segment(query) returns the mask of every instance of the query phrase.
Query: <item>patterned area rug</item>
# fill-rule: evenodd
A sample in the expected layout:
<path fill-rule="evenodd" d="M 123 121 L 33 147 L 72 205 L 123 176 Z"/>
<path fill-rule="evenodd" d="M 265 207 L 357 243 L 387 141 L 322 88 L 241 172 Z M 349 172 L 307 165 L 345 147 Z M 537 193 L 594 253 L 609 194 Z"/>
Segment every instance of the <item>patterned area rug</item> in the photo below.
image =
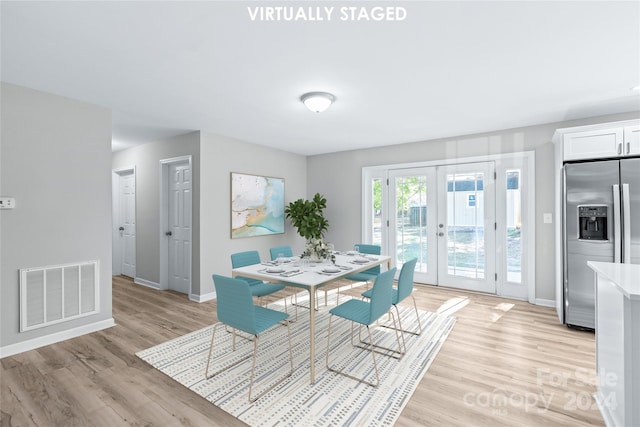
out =
<path fill-rule="evenodd" d="M 455 317 L 420 311 L 423 333 L 419 336 L 405 334 L 407 353 L 400 360 L 376 353 L 381 385 L 375 388 L 327 370 L 325 366 L 328 323 L 330 305 L 320 307 L 316 315 L 316 383 L 309 384 L 308 310 L 299 307 L 297 321 L 290 323 L 294 363 L 294 371 L 291 377 L 252 404 L 248 403 L 248 393 L 251 363 L 250 359 L 206 381 L 204 376 L 213 326 L 205 328 L 137 353 L 140 358 L 232 415 L 252 426 L 327 426 L 331 425 L 382 426 L 393 425 L 455 324 Z M 260 335 L 256 371 L 256 382 L 253 389 L 254 396 L 277 381 L 289 370 L 286 327 L 278 325 Z M 374 372 L 370 352 L 350 346 L 350 322 L 333 317 L 330 356 L 331 363 L 353 375 L 374 379 Z M 231 334 L 218 327 L 213 363 L 213 370 L 228 365 L 253 351 L 253 343 L 241 338 L 236 340 L 236 352 L 231 352 Z M 395 332 L 389 328 L 377 327 L 372 329 L 374 342 L 396 348 Z M 403 329 L 417 330 L 417 320 L 413 306 L 399 306 Z M 284 310 L 282 300 L 269 305 L 270 308 Z M 290 319 L 295 319 L 295 310 L 289 305 Z M 349 298 L 340 296 L 340 303 Z M 391 320 L 384 318 L 383 324 Z"/>

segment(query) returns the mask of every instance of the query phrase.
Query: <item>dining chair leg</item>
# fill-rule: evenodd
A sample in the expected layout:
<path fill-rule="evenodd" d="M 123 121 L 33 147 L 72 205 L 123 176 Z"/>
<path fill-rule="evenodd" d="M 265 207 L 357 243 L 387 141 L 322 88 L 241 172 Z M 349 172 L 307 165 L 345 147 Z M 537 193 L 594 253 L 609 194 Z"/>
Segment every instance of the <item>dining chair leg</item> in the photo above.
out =
<path fill-rule="evenodd" d="M 211 358 L 213 347 L 216 329 L 220 323 L 216 323 L 213 328 L 211 342 L 207 360 L 207 364 L 205 372 L 205 376 L 206 378 L 210 378 L 208 375 Z"/>
<path fill-rule="evenodd" d="M 416 301 L 414 296 L 412 294 L 411 296 L 413 300 L 415 312 L 416 314 L 419 327 L 417 334 L 413 332 L 409 332 L 416 335 L 420 335 L 422 332 L 422 327 L 420 319 L 420 316 L 417 307 Z"/>
<path fill-rule="evenodd" d="M 389 312 L 391 318 L 393 322 L 393 327 L 387 327 L 395 331 L 398 348 L 397 350 L 390 347 L 386 347 L 375 343 L 371 340 L 368 342 L 362 339 L 361 332 L 361 328 L 359 328 L 358 338 L 360 343 L 366 346 L 371 346 L 372 351 L 389 356 L 399 360 L 403 357 L 406 352 L 406 344 L 404 340 L 404 337 L 401 333 L 399 325 L 396 324 L 395 316 L 391 310 Z M 354 344 L 353 345 L 361 348 L 365 348 L 365 347 Z M 385 351 L 374 350 L 376 349 L 384 350 Z M 369 337 L 371 337 L 370 330 L 369 332 Z M 390 352 L 395 354 L 387 354 Z M 369 326 L 367 329 L 369 330 Z"/>
<path fill-rule="evenodd" d="M 401 325 L 400 315 L 398 307 L 397 303 L 393 305 L 396 307 L 396 311 L 398 314 L 398 321 L 400 330 L 404 333 L 407 333 L 418 336 L 421 335 L 422 331 L 422 327 L 419 312 L 417 308 L 417 305 L 414 297 L 411 295 L 414 305 L 414 309 L 416 314 L 418 325 L 418 331 L 412 331 L 403 329 Z M 390 326 L 386 325 L 381 325 L 381 326 L 386 328 L 390 328 Z"/>
<path fill-rule="evenodd" d="M 397 313 L 398 319 L 398 327 L 396 330 L 396 334 L 398 334 L 399 333 L 402 339 L 403 345 L 406 353 L 406 342 L 404 336 L 404 330 L 401 323 L 401 318 L 397 304 L 394 304 Z M 394 328 L 395 326 L 395 321 L 394 323 Z"/>
<path fill-rule="evenodd" d="M 372 356 L 376 382 L 372 382 L 365 379 L 353 376 L 343 371 L 330 366 L 329 353 L 330 355 L 330 349 L 331 327 L 333 314 L 329 316 L 328 336 L 327 340 L 326 361 L 326 366 L 327 370 L 331 371 L 355 380 L 373 387 L 377 387 L 379 384 L 379 375 L 376 361 L 374 351 L 370 351 Z M 351 322 L 351 341 L 353 345 L 353 342 L 353 322 Z M 370 330 L 367 325 L 367 330 L 369 334 L 369 339 L 372 339 Z"/>
<path fill-rule="evenodd" d="M 250 384 L 248 396 L 249 404 L 254 402 L 280 384 L 292 375 L 293 371 L 293 361 L 291 343 L 290 328 L 288 319 L 284 320 L 287 330 L 289 349 L 288 347 L 290 358 L 290 371 L 286 375 L 270 386 L 261 392 L 256 396 L 252 398 L 252 388 L 254 384 L 255 369 L 256 361 L 256 357 L 258 345 L 258 335 L 255 336 L 253 357 Z"/>
<path fill-rule="evenodd" d="M 207 362 L 205 373 L 205 378 L 209 379 L 218 374 L 228 369 L 237 365 L 251 357 L 251 354 L 238 360 L 232 364 L 226 367 L 222 368 L 217 371 L 213 373 L 209 374 L 209 370 L 211 362 L 211 358 L 213 350 L 215 335 L 218 326 L 223 323 L 219 322 L 214 325 L 214 326 Z M 233 349 L 235 352 L 235 329 L 232 330 L 234 331 L 233 340 L 234 344 Z"/>

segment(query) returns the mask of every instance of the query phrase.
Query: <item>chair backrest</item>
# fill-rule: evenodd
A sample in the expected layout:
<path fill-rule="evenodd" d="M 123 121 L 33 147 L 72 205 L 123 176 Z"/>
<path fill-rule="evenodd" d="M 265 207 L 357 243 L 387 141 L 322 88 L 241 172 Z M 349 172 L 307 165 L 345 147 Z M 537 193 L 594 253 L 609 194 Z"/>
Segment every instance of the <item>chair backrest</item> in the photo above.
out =
<path fill-rule="evenodd" d="M 216 293 L 217 305 L 217 317 L 219 321 L 233 328 L 238 329 L 250 334 L 257 334 L 256 329 L 255 307 L 249 285 L 246 281 L 242 280 L 214 274 L 213 279 Z"/>
<path fill-rule="evenodd" d="M 372 288 L 372 293 L 370 299 L 370 323 L 372 323 L 390 310 L 392 302 L 392 292 L 393 280 L 397 269 L 393 268 L 389 270 L 377 276 L 377 277 Z"/>
<path fill-rule="evenodd" d="M 283 246 L 279 246 L 270 248 L 270 252 L 271 260 L 273 260 L 277 259 L 278 255 L 281 254 L 285 257 L 293 257 L 293 253 L 291 248 L 288 244 Z"/>
<path fill-rule="evenodd" d="M 396 304 L 403 300 L 407 297 L 412 293 L 414 281 L 413 282 L 415 267 L 417 262 L 417 258 L 414 258 L 404 263 L 403 263 L 401 271 L 398 278 L 397 297 L 396 301 L 392 301 L 393 304 Z"/>
<path fill-rule="evenodd" d="M 365 244 L 356 244 L 359 248 L 359 252 L 364 254 L 379 255 L 381 254 L 381 246 L 377 245 Z M 381 270 L 380 265 L 364 271 L 364 273 L 379 275 Z"/>
<path fill-rule="evenodd" d="M 260 257 L 258 252 L 254 250 L 255 251 L 248 251 L 236 253 L 231 255 L 232 268 L 236 268 L 243 267 L 250 265 L 258 264 L 261 262 Z M 255 279 L 239 276 L 236 277 L 242 279 L 252 285 L 259 284 L 263 281 Z"/>
<path fill-rule="evenodd" d="M 377 245 L 365 244 L 357 244 L 353 246 L 357 246 L 359 247 L 359 251 L 360 253 L 376 255 L 380 255 L 381 253 L 381 246 Z"/>

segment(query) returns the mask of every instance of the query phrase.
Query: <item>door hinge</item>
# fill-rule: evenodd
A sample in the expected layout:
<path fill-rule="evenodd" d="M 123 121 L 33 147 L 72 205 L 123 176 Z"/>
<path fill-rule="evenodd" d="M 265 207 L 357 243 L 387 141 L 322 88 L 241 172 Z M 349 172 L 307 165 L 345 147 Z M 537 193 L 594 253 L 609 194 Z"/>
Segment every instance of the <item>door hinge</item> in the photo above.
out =
<path fill-rule="evenodd" d="M 386 222 L 387 227 L 389 227 L 390 223 L 388 219 Z"/>
<path fill-rule="evenodd" d="M 499 280 L 498 279 L 498 276 L 496 272 L 494 276 L 495 277 L 495 281 Z"/>
<path fill-rule="evenodd" d="M 497 230 L 497 222 L 494 222 L 494 230 Z"/>
<path fill-rule="evenodd" d="M 497 173 L 498 172 L 494 171 L 494 180 L 497 180 Z"/>
<path fill-rule="evenodd" d="M 386 181 L 386 185 L 389 186 L 389 180 L 387 177 Z"/>

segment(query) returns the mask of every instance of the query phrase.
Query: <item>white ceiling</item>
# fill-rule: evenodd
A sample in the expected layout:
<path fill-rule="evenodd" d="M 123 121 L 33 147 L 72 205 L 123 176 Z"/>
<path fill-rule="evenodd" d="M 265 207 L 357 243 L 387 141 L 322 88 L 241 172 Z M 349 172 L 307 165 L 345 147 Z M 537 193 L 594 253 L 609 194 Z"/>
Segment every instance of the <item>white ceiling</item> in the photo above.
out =
<path fill-rule="evenodd" d="M 629 89 L 640 84 L 640 1 L 433 2 L 429 1 L 387 2 L 239 2 L 122 2 L 1 2 L 1 76 L 4 81 L 112 108 L 114 150 L 194 130 L 201 130 L 306 155 L 425 140 L 629 111 L 640 111 L 640 93 Z M 252 21 L 247 7 L 282 6 L 314 12 L 316 7 L 335 7 L 330 21 Z M 407 17 L 402 21 L 341 21 L 340 8 L 390 6 L 405 7 Z M 321 114 L 308 112 L 298 98 L 307 91 L 328 91 L 336 96 L 335 105 Z"/>

